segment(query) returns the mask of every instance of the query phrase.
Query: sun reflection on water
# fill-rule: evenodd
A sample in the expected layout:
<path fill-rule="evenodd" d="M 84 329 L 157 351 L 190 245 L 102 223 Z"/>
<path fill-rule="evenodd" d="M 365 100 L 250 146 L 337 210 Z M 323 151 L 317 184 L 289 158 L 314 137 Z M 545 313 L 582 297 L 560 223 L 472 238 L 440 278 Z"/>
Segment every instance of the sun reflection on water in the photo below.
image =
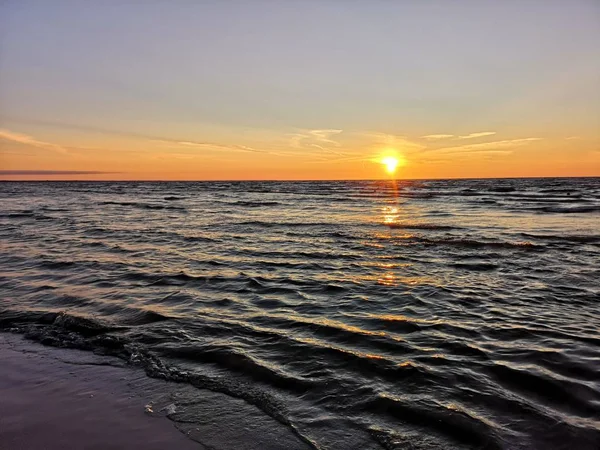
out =
<path fill-rule="evenodd" d="M 389 272 L 385 273 L 377 279 L 378 284 L 386 286 L 396 286 L 397 284 L 397 280 L 396 275 L 392 272 Z"/>
<path fill-rule="evenodd" d="M 441 286 L 444 282 L 431 273 L 423 274 L 414 268 L 414 263 L 398 263 L 393 260 L 405 260 L 411 256 L 408 252 L 415 241 L 421 238 L 421 226 L 425 229 L 428 222 L 427 213 L 419 204 L 401 196 L 401 192 L 411 187 L 413 183 L 391 180 L 388 184 L 382 185 L 382 191 L 386 193 L 379 204 L 369 217 L 364 217 L 367 221 L 381 225 L 372 230 L 367 238 L 360 241 L 362 246 L 378 249 L 375 259 L 383 261 L 366 260 L 361 265 L 367 270 L 359 275 L 352 277 L 352 281 L 358 284 L 373 284 L 385 288 L 400 288 L 413 289 L 419 286 Z"/>
<path fill-rule="evenodd" d="M 397 223 L 399 216 L 399 207 L 397 206 L 385 206 L 382 208 L 383 218 L 383 223 L 387 225 Z"/>

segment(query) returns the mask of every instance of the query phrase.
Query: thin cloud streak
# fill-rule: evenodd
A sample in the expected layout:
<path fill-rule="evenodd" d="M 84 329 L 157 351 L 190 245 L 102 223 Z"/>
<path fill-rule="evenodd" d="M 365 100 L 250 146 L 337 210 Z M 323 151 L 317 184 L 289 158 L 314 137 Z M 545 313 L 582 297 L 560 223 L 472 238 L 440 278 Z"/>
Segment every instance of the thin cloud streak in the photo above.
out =
<path fill-rule="evenodd" d="M 457 140 L 473 139 L 488 136 L 494 135 L 497 133 L 493 131 L 487 131 L 481 132 L 470 133 L 466 135 L 460 135 L 456 136 L 452 134 L 436 134 L 421 136 L 421 138 L 426 140 L 433 141 L 444 140 L 448 139 Z"/>
<path fill-rule="evenodd" d="M 213 150 L 240 151 L 242 152 L 265 153 L 271 153 L 267 151 L 241 145 L 232 145 L 212 143 L 207 142 L 185 141 L 161 140 L 157 142 L 160 142 L 188 147 L 200 148 L 204 149 Z"/>
<path fill-rule="evenodd" d="M 38 140 L 30 136 L 23 134 L 18 133 L 3 129 L 0 129 L 0 139 L 2 139 L 22 144 L 29 145 L 40 148 L 50 149 L 56 151 L 60 153 L 68 153 L 66 149 L 58 145 Z"/>
<path fill-rule="evenodd" d="M 454 137 L 454 135 L 450 134 L 432 134 L 434 135 L 429 135 L 423 136 L 420 138 L 427 140 L 435 141 L 438 140 L 449 139 Z"/>
<path fill-rule="evenodd" d="M 495 132 L 489 131 L 491 132 L 481 132 L 471 133 L 467 135 L 458 136 L 457 139 L 471 139 L 488 136 L 494 135 L 497 133 Z"/>
<path fill-rule="evenodd" d="M 383 147 L 403 152 L 417 152 L 426 149 L 426 146 L 420 143 L 411 140 L 404 136 L 375 132 L 366 132 L 361 135 L 372 140 L 373 142 L 372 146 L 377 147 Z"/>
<path fill-rule="evenodd" d="M 428 149 L 428 152 L 443 153 L 457 153 L 472 152 L 470 153 L 479 152 L 486 152 L 502 150 L 509 150 L 513 148 L 529 144 L 529 143 L 541 140 L 541 138 L 533 137 L 525 138 L 519 139 L 498 141 L 483 143 L 441 148 L 437 149 Z"/>
<path fill-rule="evenodd" d="M 340 129 L 315 129 L 303 131 L 304 132 L 291 135 L 290 143 L 289 144 L 292 148 L 301 149 L 308 149 L 315 148 L 323 152 L 340 155 L 341 153 L 334 149 L 341 147 L 341 143 L 331 138 L 344 132 Z"/>
<path fill-rule="evenodd" d="M 305 162 L 311 164 L 320 163 L 343 162 L 348 161 L 371 161 L 372 159 L 371 157 L 359 156 L 343 156 L 345 157 L 333 158 L 324 158 L 316 160 L 308 161 Z"/>
<path fill-rule="evenodd" d="M 81 171 L 59 170 L 0 170 L 0 176 L 10 176 L 47 175 L 49 176 L 54 175 L 81 175 L 104 174 L 116 174 L 121 172 L 90 171 Z"/>
<path fill-rule="evenodd" d="M 270 153 L 267 151 L 239 145 L 230 145 L 207 142 L 170 138 L 144 134 L 119 130 L 114 130 L 96 127 L 58 122 L 39 120 L 29 120 L 14 118 L 6 118 L 12 122 L 57 128 L 68 129 L 85 132 L 111 135 L 132 138 L 136 138 L 150 141 L 187 146 L 192 146 L 208 148 L 214 148 L 223 150 L 262 153 Z"/>

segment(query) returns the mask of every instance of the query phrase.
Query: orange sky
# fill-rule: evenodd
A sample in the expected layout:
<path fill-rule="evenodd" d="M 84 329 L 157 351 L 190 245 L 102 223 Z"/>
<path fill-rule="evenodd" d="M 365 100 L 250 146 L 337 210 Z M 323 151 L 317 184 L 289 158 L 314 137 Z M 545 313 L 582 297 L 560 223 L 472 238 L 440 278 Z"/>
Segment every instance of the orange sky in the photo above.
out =
<path fill-rule="evenodd" d="M 465 134 L 436 133 L 413 137 L 367 132 L 349 132 L 338 130 L 305 130 L 279 134 L 263 131 L 241 138 L 233 133 L 231 138 L 218 141 L 163 140 L 105 133 L 96 134 L 35 127 L 39 133 L 35 135 L 0 129 L 0 178 L 7 179 L 197 180 L 203 179 L 373 179 L 390 177 L 381 161 L 384 156 L 393 156 L 404 160 L 394 175 L 399 178 L 433 178 L 549 176 L 600 176 L 600 154 L 597 137 L 557 136 L 507 136 L 491 131 L 475 131 Z M 41 171 L 32 175 L 16 174 L 11 176 L 7 171 Z M 91 171 L 99 173 L 69 173 Z M 54 174 L 44 171 L 58 171 Z"/>

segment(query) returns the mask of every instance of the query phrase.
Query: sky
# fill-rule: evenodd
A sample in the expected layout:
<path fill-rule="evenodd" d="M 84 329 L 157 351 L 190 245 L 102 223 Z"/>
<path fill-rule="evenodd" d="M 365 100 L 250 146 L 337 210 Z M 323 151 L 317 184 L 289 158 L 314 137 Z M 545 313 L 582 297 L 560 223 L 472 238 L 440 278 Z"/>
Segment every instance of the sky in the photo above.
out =
<path fill-rule="evenodd" d="M 0 179 L 199 180 L 432 178 L 550 176 L 600 176 L 600 2 L 596 0 L 448 1 L 321 0 L 165 1 L 109 0 L 104 2 L 5 0 L 0 2 Z M 397 171 L 390 176 L 381 161 L 391 157 L 399 161 Z"/>

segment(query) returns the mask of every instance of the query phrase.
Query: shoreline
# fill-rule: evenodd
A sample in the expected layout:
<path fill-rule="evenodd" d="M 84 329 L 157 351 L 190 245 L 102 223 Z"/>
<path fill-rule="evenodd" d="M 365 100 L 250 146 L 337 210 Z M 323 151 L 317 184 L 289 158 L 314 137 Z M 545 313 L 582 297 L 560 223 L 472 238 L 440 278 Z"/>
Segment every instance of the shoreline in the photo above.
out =
<path fill-rule="evenodd" d="M 32 449 L 61 450 L 89 450 L 130 449 L 161 450 L 167 448 L 186 450 L 278 449 L 282 448 L 303 450 L 310 448 L 289 429 L 246 402 L 223 394 L 148 377 L 142 369 L 134 367 L 115 357 L 97 355 L 91 352 L 45 346 L 12 333 L 0 332 L 0 450 L 28 450 Z"/>

